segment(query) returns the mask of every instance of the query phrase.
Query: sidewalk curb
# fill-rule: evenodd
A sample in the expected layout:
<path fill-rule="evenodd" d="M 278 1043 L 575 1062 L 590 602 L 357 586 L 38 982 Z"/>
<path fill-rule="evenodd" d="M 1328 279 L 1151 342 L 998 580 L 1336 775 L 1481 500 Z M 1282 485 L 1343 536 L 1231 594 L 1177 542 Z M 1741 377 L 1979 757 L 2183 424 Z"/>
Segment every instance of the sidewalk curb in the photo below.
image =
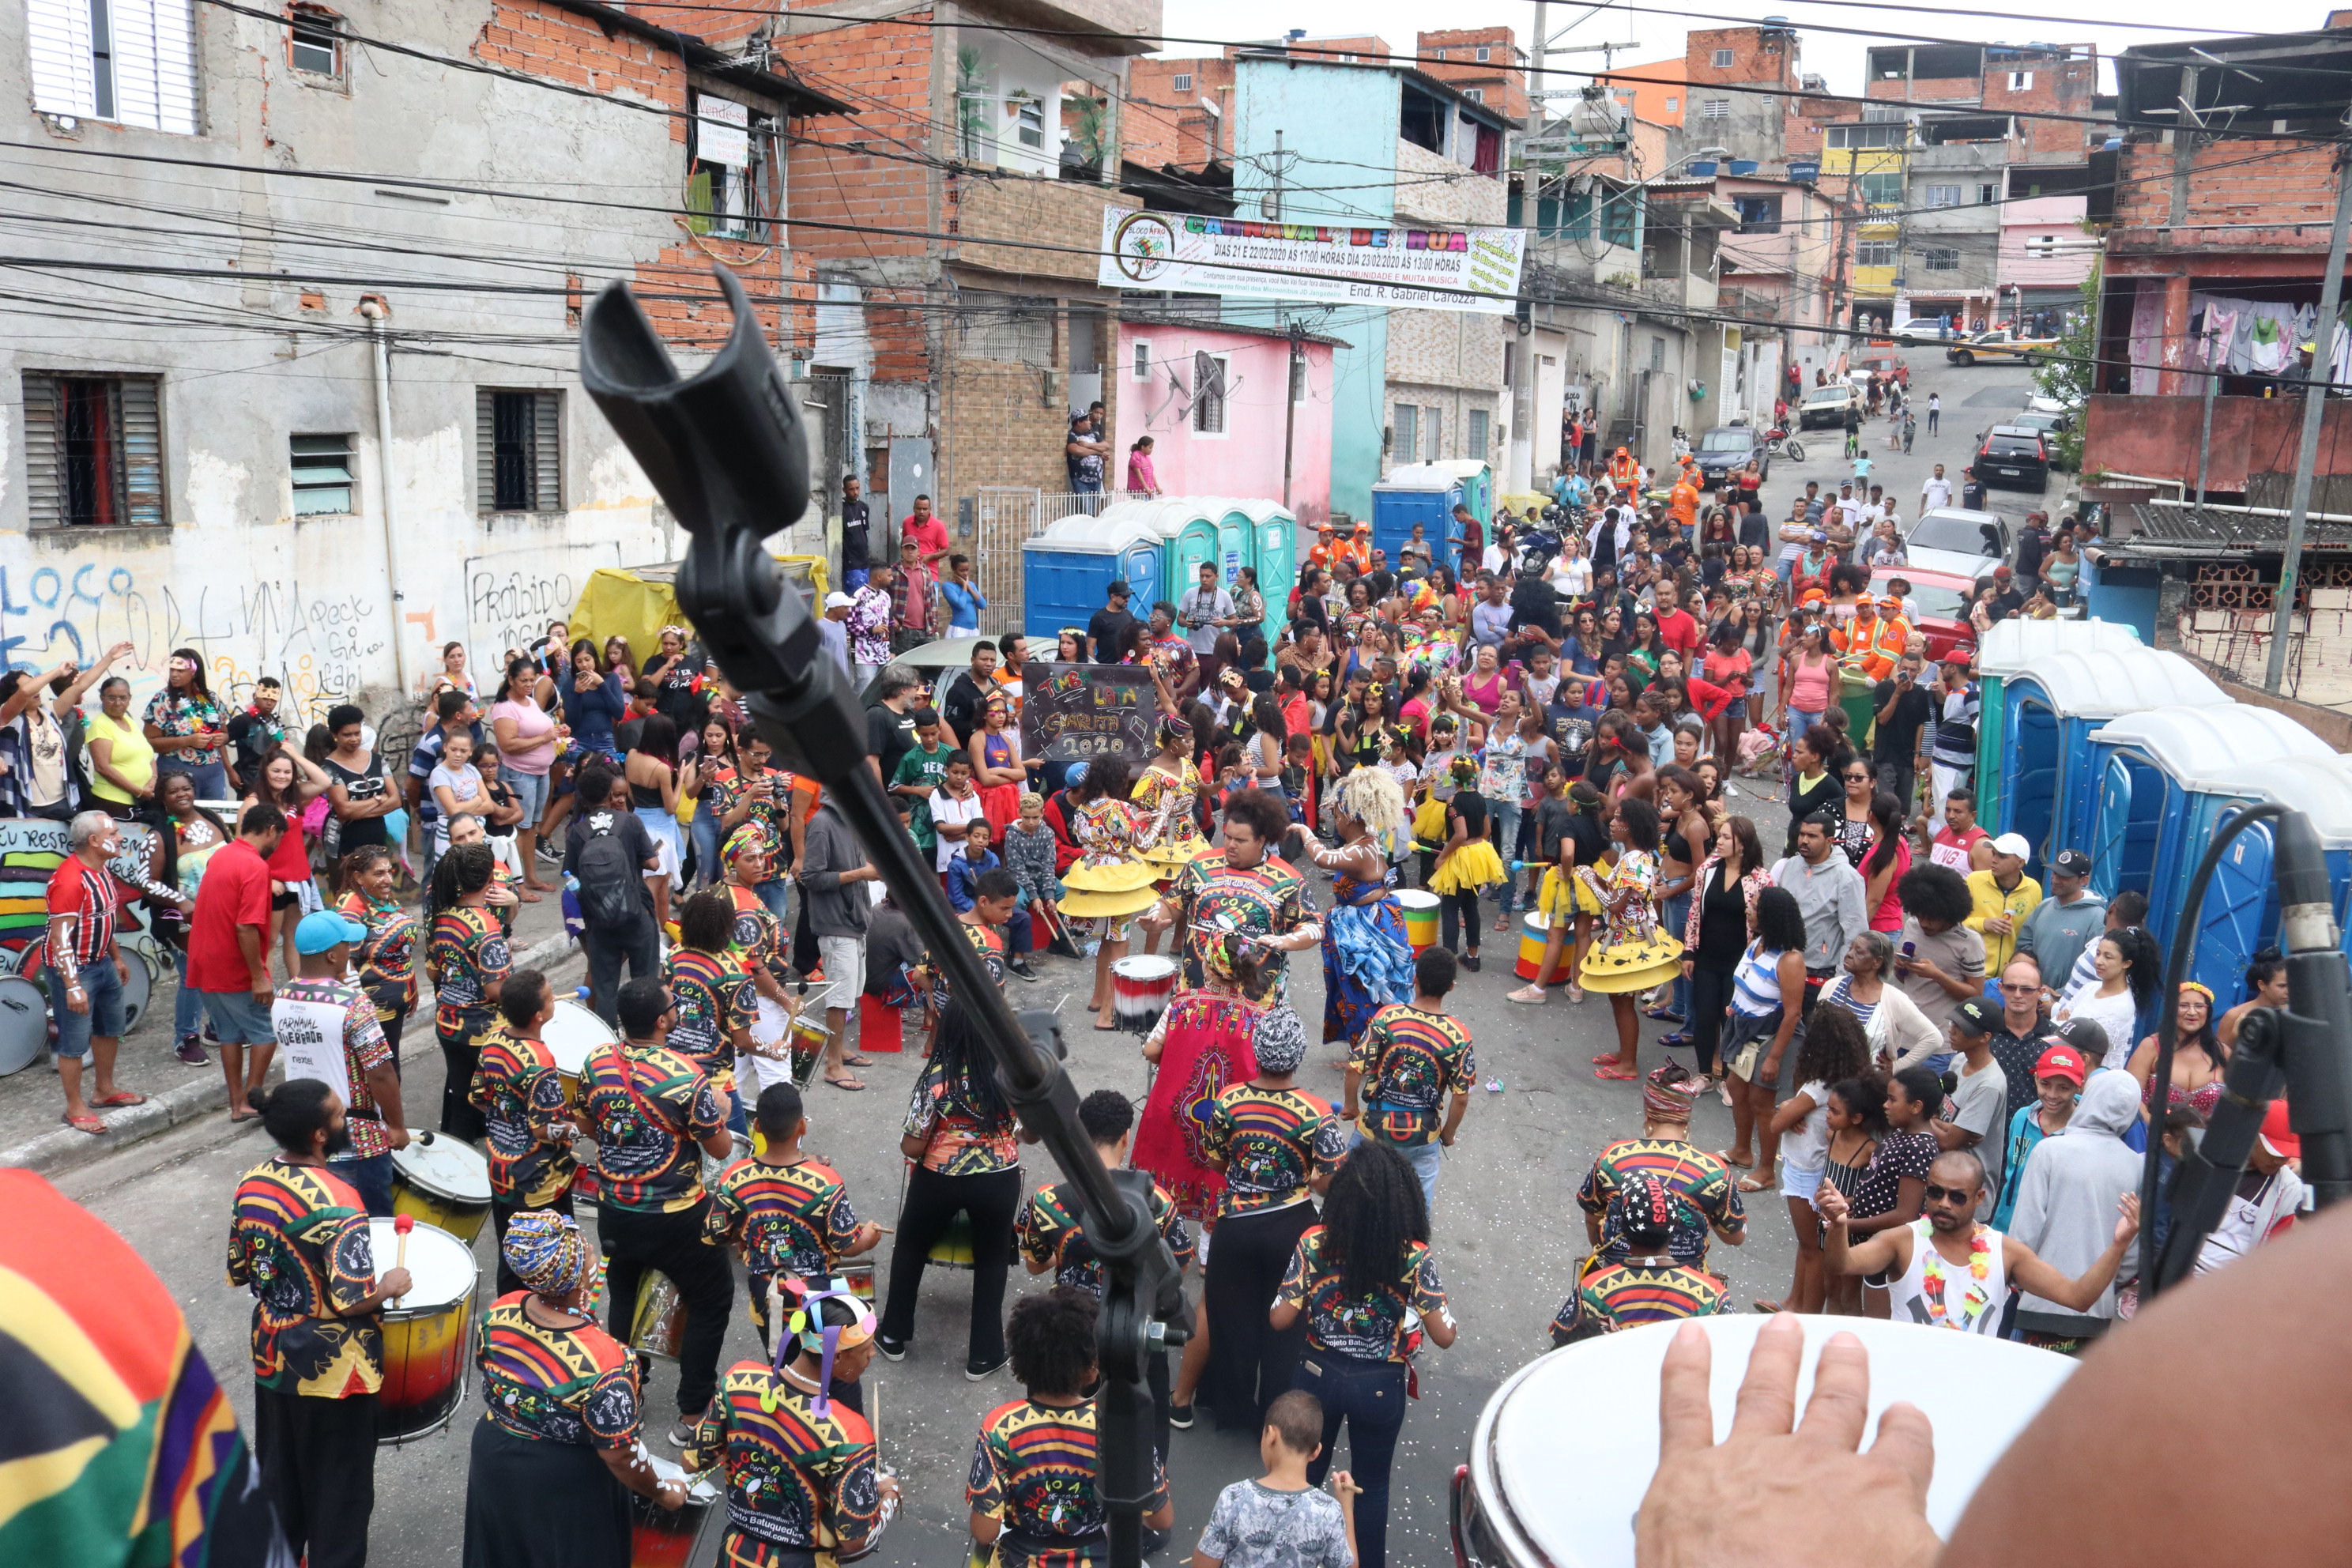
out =
<path fill-rule="evenodd" d="M 96 1163 L 137 1143 L 211 1113 L 226 1110 L 227 1085 L 215 1064 L 207 1068 L 203 1081 L 150 1095 L 144 1103 L 105 1113 L 106 1133 L 94 1136 L 61 1125 L 11 1148 L 0 1149 L 0 1167 L 26 1168 L 50 1176 Z M 560 931 L 514 956 L 512 968 L 536 968 L 549 965 L 573 951 L 572 940 Z"/>

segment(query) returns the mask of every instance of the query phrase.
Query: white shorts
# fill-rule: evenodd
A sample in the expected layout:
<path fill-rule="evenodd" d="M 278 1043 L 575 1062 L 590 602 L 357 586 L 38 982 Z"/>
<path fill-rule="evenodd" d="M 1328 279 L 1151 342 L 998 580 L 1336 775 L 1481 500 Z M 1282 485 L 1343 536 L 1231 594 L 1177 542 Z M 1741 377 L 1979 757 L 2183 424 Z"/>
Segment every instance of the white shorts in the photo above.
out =
<path fill-rule="evenodd" d="M 1804 1169 L 1784 1164 L 1780 1173 L 1780 1188 L 1787 1197 L 1811 1203 L 1824 1179 L 1824 1168 Z"/>
<path fill-rule="evenodd" d="M 813 994 L 809 1001 L 828 1009 L 844 1009 L 855 1016 L 858 996 L 865 987 L 865 945 L 863 938 L 851 936 L 818 936 L 819 956 L 829 988 L 821 994 Z"/>

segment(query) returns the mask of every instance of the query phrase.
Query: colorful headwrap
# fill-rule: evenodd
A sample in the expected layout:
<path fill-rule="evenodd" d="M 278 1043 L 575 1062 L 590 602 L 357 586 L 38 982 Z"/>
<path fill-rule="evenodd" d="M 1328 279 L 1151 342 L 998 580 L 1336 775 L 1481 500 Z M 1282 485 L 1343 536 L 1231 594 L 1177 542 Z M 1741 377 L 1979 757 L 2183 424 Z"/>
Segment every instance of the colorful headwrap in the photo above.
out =
<path fill-rule="evenodd" d="M 1253 1043 L 1255 1057 L 1261 1071 L 1273 1076 L 1286 1076 L 1295 1072 L 1303 1063 L 1307 1045 L 1304 1026 L 1296 1013 L 1286 1006 L 1275 1006 L 1262 1012 L 1255 1026 Z"/>
<path fill-rule="evenodd" d="M 748 852 L 772 856 L 774 849 L 773 835 L 765 824 L 756 821 L 747 821 L 731 832 L 726 839 L 722 851 L 722 859 L 731 862 Z"/>
<path fill-rule="evenodd" d="M 830 1390 L 836 1356 L 842 1351 L 858 1347 L 875 1337 L 877 1320 L 869 1307 L 851 1291 L 845 1277 L 813 1281 L 782 1275 L 771 1285 L 770 1314 L 782 1323 L 772 1364 L 779 1373 L 796 1349 L 815 1352 L 822 1359 L 812 1410 L 820 1418 L 830 1415 Z M 823 1322 L 822 1303 L 831 1299 L 848 1302 L 856 1315 L 848 1326 Z M 763 1407 L 773 1414 L 773 1390 L 762 1395 Z"/>
<path fill-rule="evenodd" d="M 516 1213 L 509 1222 L 500 1248 L 507 1265 L 527 1288 L 542 1297 L 560 1298 L 569 1295 L 579 1286 L 590 1265 L 591 1252 L 572 1218 L 552 1210 L 526 1210 Z"/>
<path fill-rule="evenodd" d="M 1705 1082 L 1680 1063 L 1670 1060 L 1653 1069 L 1645 1078 L 1643 1097 L 1645 1118 L 1688 1122 L 1699 1087 Z"/>
<path fill-rule="evenodd" d="M 1193 732 L 1192 725 L 1181 716 L 1163 713 L 1160 721 L 1158 733 L 1162 743 L 1189 742 Z"/>

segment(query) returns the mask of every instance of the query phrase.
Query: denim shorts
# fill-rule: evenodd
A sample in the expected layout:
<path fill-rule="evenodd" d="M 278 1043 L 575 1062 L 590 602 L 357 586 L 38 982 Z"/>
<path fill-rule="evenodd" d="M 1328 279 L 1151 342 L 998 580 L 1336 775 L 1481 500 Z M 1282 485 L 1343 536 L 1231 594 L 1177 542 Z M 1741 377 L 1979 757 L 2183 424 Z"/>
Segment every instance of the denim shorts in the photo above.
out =
<path fill-rule="evenodd" d="M 207 1015 L 219 1042 L 225 1045 L 275 1045 L 270 1007 L 257 1002 L 249 991 L 241 990 L 223 993 L 202 992 Z"/>
<path fill-rule="evenodd" d="M 547 773 L 524 773 L 510 766 L 502 766 L 499 776 L 522 807 L 523 816 L 517 826 L 525 828 L 535 827 L 547 805 L 550 784 Z"/>
<path fill-rule="evenodd" d="M 89 1054 L 93 1037 L 120 1038 L 125 1026 L 121 983 L 110 959 L 101 958 L 82 967 L 79 975 L 89 1006 L 86 1013 L 77 1014 L 65 1005 L 67 981 L 54 966 L 44 966 L 44 977 L 51 999 L 58 1034 L 54 1050 L 58 1058 L 81 1058 Z"/>

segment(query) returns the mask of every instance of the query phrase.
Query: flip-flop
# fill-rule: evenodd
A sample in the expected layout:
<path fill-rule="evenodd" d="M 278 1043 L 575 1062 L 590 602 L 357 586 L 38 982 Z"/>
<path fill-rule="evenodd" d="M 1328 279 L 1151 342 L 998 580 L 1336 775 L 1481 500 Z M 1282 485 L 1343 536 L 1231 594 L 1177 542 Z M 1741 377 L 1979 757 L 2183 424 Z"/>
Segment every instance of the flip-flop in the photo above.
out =
<path fill-rule="evenodd" d="M 1118 1032 L 1119 1026 L 1115 1022 L 1107 1024 L 1097 1020 L 1093 1026 L 1094 1030 L 1103 1032 Z"/>
<path fill-rule="evenodd" d="M 66 1115 L 60 1118 L 64 1123 L 78 1131 L 92 1135 L 101 1135 L 107 1131 L 103 1120 L 93 1113 L 79 1117 Z"/>
<path fill-rule="evenodd" d="M 1752 1303 L 1753 1310 L 1759 1313 L 1767 1314 L 1777 1314 L 1782 1312 L 1786 1310 L 1781 1302 L 1763 1299 L 1755 1299 Z"/>
<path fill-rule="evenodd" d="M 1743 1159 L 1735 1157 L 1727 1151 L 1715 1151 L 1715 1157 L 1726 1164 L 1743 1169 L 1752 1168 L 1755 1163 L 1752 1157 Z"/>
<path fill-rule="evenodd" d="M 119 1089 L 109 1096 L 93 1099 L 89 1102 L 93 1109 L 108 1109 L 138 1105 L 146 1102 L 147 1096 L 131 1091 Z"/>
<path fill-rule="evenodd" d="M 874 1066 L 873 1060 L 860 1055 L 853 1055 L 844 1058 L 844 1066 L 853 1068 L 863 1068 Z"/>
<path fill-rule="evenodd" d="M 1639 1081 L 1641 1077 L 1638 1073 L 1617 1068 L 1603 1068 L 1596 1069 L 1593 1075 L 1596 1079 L 1608 1081 Z"/>
<path fill-rule="evenodd" d="M 862 1081 L 849 1078 L 826 1077 L 824 1080 L 831 1087 L 846 1091 L 863 1091 L 866 1087 Z"/>
<path fill-rule="evenodd" d="M 1613 1052 L 1601 1055 L 1598 1055 L 1591 1058 L 1592 1065 L 1599 1066 L 1616 1064 L 1622 1062 L 1622 1055 Z"/>
<path fill-rule="evenodd" d="M 1751 1173 L 1739 1179 L 1736 1185 L 1739 1192 L 1751 1194 L 1773 1190 L 1777 1187 L 1777 1178 L 1769 1174 Z"/>

